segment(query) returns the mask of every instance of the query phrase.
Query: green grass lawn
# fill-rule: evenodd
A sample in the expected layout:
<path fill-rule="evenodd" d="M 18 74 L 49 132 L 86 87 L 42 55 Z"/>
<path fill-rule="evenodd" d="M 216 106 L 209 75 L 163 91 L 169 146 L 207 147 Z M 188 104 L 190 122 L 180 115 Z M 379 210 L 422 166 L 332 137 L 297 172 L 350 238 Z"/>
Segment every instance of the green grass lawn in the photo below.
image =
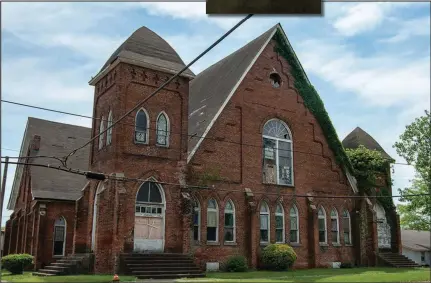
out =
<path fill-rule="evenodd" d="M 12 275 L 8 272 L 3 270 L 2 273 L 2 281 L 15 282 L 112 282 L 113 275 L 81 275 L 59 276 L 45 276 L 47 277 L 33 276 L 30 272 L 26 272 L 21 275 Z M 120 275 L 120 281 L 123 282 L 127 281 L 128 282 L 132 282 L 136 280 L 135 276 L 130 276 Z"/>
<path fill-rule="evenodd" d="M 430 268 L 403 268 L 352 268 L 350 269 L 319 269 L 301 270 L 282 272 L 254 271 L 242 273 L 234 273 L 216 272 L 207 274 L 207 278 L 185 279 L 179 279 L 180 282 L 266 282 L 352 282 L 430 282 Z"/>

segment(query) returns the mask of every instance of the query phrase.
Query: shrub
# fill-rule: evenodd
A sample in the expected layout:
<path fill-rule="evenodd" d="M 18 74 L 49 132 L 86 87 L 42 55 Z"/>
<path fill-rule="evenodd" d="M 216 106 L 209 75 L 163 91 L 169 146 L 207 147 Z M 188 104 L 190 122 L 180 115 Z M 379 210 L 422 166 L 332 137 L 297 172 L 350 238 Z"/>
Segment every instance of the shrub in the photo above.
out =
<path fill-rule="evenodd" d="M 340 268 L 352 268 L 353 266 L 353 264 L 349 262 L 344 262 L 340 264 Z"/>
<path fill-rule="evenodd" d="M 6 256 L 2 258 L 2 267 L 7 270 L 13 274 L 22 274 L 25 268 L 33 263 L 33 256 L 28 254 L 12 254 Z"/>
<path fill-rule="evenodd" d="M 280 270 L 286 270 L 293 265 L 297 258 L 296 254 L 292 247 L 286 244 L 271 244 L 264 248 L 262 254 L 261 261 L 262 259 L 262 267 L 265 269 L 277 271 Z"/>
<path fill-rule="evenodd" d="M 244 272 L 248 269 L 246 257 L 238 255 L 237 256 L 233 256 L 229 257 L 225 263 L 224 268 L 226 271 L 231 272 Z"/>

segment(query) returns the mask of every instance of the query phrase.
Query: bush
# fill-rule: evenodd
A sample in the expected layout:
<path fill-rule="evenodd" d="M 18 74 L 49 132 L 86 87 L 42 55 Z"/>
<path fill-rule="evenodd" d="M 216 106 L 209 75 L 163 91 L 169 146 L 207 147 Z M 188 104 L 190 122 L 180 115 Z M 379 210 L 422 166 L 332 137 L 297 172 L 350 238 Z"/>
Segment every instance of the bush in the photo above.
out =
<path fill-rule="evenodd" d="M 224 269 L 229 272 L 244 272 L 248 270 L 247 262 L 246 258 L 243 256 L 237 255 L 239 256 L 232 256 L 228 258 L 225 264 Z"/>
<path fill-rule="evenodd" d="M 2 267 L 7 270 L 13 274 L 22 274 L 25 268 L 33 263 L 33 256 L 28 254 L 12 254 L 6 256 L 2 258 Z"/>
<path fill-rule="evenodd" d="M 345 262 L 340 264 L 340 268 L 352 268 L 353 266 L 353 264 L 349 262 Z"/>
<path fill-rule="evenodd" d="M 277 271 L 282 270 L 286 270 L 293 265 L 297 258 L 296 254 L 292 247 L 286 244 L 271 244 L 264 248 L 262 254 L 261 261 L 262 259 L 262 266 L 264 269 Z"/>

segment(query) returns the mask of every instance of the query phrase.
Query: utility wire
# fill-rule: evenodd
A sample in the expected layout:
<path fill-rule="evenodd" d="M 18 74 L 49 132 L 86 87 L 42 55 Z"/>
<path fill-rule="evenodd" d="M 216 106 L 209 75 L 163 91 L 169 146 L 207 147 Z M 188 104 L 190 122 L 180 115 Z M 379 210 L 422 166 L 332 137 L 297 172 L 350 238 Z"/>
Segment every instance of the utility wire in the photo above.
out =
<path fill-rule="evenodd" d="M 0 100 L 3 102 L 17 105 L 32 108 L 39 109 L 52 112 L 80 117 L 86 118 L 94 120 L 100 120 L 108 123 L 107 119 L 96 118 L 89 116 L 62 111 L 51 109 L 35 106 L 30 105 L 6 100 Z M 222 140 L 215 138 L 206 136 L 202 136 L 195 134 L 186 134 L 177 132 L 169 131 L 169 134 L 173 134 L 182 136 L 186 136 L 190 138 L 202 138 L 208 140 L 213 140 L 217 142 L 223 142 L 237 145 L 255 147 L 263 149 L 264 147 L 260 145 L 256 145 L 238 142 L 226 140 Z M 322 156 L 322 154 L 301 151 L 289 149 L 277 148 L 280 151 L 287 151 L 296 153 L 307 154 L 317 156 Z M 127 123 L 123 122 L 118 124 L 135 127 L 137 126 L 135 124 Z M 392 163 L 393 164 L 401 165 L 414 166 L 412 164 L 397 162 Z M 157 129 L 149 127 L 148 126 L 147 130 L 157 130 Z M 7 150 L 18 151 L 11 149 L 5 149 Z"/>
<path fill-rule="evenodd" d="M 235 30 L 240 26 L 254 14 L 249 14 L 221 37 L 203 52 L 194 59 L 177 73 L 165 82 L 153 92 L 148 96 L 131 109 L 117 120 L 114 122 L 103 131 L 96 135 L 83 145 L 73 150 L 67 155 L 64 158 L 64 163 L 67 164 L 67 159 L 74 154 L 79 150 L 90 144 L 95 140 L 117 124 L 140 107 L 147 101 L 154 96 L 167 85 L 185 71 L 197 61 L 217 45 L 223 40 L 231 33 Z"/>

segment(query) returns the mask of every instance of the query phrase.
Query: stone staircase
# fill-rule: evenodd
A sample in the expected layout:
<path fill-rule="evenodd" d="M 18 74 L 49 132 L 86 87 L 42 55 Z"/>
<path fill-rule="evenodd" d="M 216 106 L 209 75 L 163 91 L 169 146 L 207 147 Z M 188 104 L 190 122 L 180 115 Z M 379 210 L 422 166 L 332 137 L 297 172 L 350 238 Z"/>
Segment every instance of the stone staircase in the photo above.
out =
<path fill-rule="evenodd" d="M 420 267 L 419 265 L 405 256 L 397 253 L 389 252 L 380 252 L 379 254 L 379 258 L 387 265 L 394 267 L 400 268 L 405 267 Z"/>
<path fill-rule="evenodd" d="M 127 275 L 133 275 L 140 279 L 168 279 L 183 278 L 204 277 L 205 273 L 197 266 L 189 255 L 176 253 L 154 253 L 150 254 L 133 253 L 129 254 L 123 254 L 121 255 L 123 273 Z"/>
<path fill-rule="evenodd" d="M 54 276 L 63 275 L 80 274 L 87 273 L 89 269 L 89 254 L 76 254 L 68 256 L 61 258 L 47 266 L 43 268 L 38 270 L 37 272 L 33 272 L 33 275 L 38 276 Z"/>

